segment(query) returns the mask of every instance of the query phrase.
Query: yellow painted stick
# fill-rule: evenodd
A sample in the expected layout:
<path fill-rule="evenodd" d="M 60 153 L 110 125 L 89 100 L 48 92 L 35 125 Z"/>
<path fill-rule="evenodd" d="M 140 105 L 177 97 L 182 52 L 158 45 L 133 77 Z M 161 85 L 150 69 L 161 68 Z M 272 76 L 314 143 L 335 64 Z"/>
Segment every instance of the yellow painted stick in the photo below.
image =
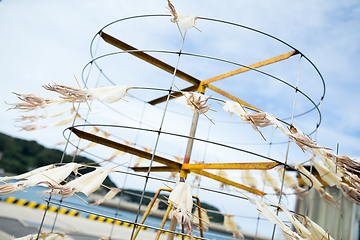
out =
<path fill-rule="evenodd" d="M 70 130 L 76 134 L 79 138 L 82 138 L 102 145 L 122 151 L 150 160 L 152 159 L 152 154 L 132 147 L 119 143 L 115 142 L 111 140 L 88 133 L 77 129 L 71 126 Z M 156 155 L 154 155 L 154 161 L 163 164 L 167 165 L 169 167 L 179 169 L 181 168 L 181 164 L 167 159 Z"/>
<path fill-rule="evenodd" d="M 241 73 L 257 68 L 271 64 L 277 62 L 284 60 L 299 53 L 298 51 L 293 51 L 286 53 L 269 59 L 253 64 L 252 64 L 247 67 L 242 67 L 238 69 L 228 72 L 206 80 L 201 81 L 201 85 L 205 85 L 209 83 L 223 79 Z"/>
<path fill-rule="evenodd" d="M 280 163 L 274 162 L 259 162 L 257 163 L 214 163 L 208 164 L 204 163 L 198 164 L 184 164 L 182 165 L 182 169 L 194 170 L 195 169 L 239 169 L 268 170 L 280 165 Z"/>
<path fill-rule="evenodd" d="M 226 184 L 229 185 L 236 187 L 261 196 L 265 196 L 267 194 L 259 190 L 252 188 L 246 186 L 235 182 L 230 180 L 208 172 L 202 170 L 196 169 L 194 169 L 190 171 L 201 175 L 215 180 Z"/>

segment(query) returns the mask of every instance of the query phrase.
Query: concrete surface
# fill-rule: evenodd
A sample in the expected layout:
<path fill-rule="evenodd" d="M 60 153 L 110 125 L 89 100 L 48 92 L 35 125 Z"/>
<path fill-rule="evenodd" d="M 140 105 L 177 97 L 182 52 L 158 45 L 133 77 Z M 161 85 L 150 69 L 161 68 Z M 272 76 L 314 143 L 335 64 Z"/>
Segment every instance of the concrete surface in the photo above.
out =
<path fill-rule="evenodd" d="M 80 217 L 76 217 L 62 214 L 58 214 L 55 227 L 55 230 L 60 230 L 69 233 L 69 236 L 76 240 L 94 240 L 103 237 L 108 238 L 113 226 L 112 237 L 115 240 L 130 239 L 132 228 L 124 226 L 111 224 L 92 220 Z M 44 214 L 43 210 L 31 208 L 3 202 L 0 202 L 0 240 L 12 240 L 14 235 L 15 238 L 22 237 L 28 234 L 37 233 L 39 227 Z M 49 232 L 53 225 L 56 214 L 57 213 L 48 211 L 44 223 L 42 230 L 44 232 Z M 136 240 L 154 239 L 157 231 L 149 230 L 141 230 Z M 162 240 L 166 239 L 168 235 L 162 234 L 160 238 Z M 180 239 L 179 237 L 175 237 L 175 239 Z"/>

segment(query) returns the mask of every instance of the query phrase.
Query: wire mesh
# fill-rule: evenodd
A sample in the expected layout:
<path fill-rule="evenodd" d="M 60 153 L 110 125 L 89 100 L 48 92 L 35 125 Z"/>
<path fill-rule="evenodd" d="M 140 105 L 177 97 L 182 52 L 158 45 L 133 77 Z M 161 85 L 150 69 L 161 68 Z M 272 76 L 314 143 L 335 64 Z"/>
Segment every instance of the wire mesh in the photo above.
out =
<path fill-rule="evenodd" d="M 182 236 L 187 235 L 179 230 L 161 229 L 151 224 L 140 224 L 141 206 L 148 190 L 152 191 L 164 183 L 173 184 L 177 181 L 167 179 L 166 174 L 151 172 L 152 166 L 158 166 L 154 161 L 154 157 L 159 154 L 168 157 L 184 155 L 185 143 L 190 139 L 194 140 L 194 150 L 191 159 L 201 159 L 205 163 L 228 162 L 230 157 L 233 162 L 245 160 L 257 162 L 263 160 L 277 162 L 296 172 L 287 162 L 298 161 L 298 159 L 290 159 L 291 151 L 292 142 L 276 135 L 273 127 L 267 133 L 272 136 L 268 144 L 261 142 L 255 137 L 246 138 L 257 133 L 248 133 L 244 124 L 240 124 L 238 120 L 228 120 L 220 112 L 209 114 L 209 118 L 215 122 L 215 126 L 204 124 L 209 121 L 201 116 L 195 138 L 188 134 L 190 113 L 172 103 L 170 96 L 177 92 L 174 88 L 175 83 L 182 87 L 186 87 L 176 74 L 180 66 L 193 74 L 200 74 L 199 79 L 206 79 L 208 74 L 206 69 L 198 70 L 198 66 L 211 66 L 215 68 L 219 65 L 219 69 L 209 71 L 219 72 L 236 67 L 250 68 L 249 78 L 254 82 L 259 77 L 259 91 L 265 90 L 262 84 L 273 82 L 284 86 L 290 94 L 282 96 L 277 94 L 273 104 L 281 115 L 279 119 L 291 126 L 295 120 L 299 123 L 306 122 L 310 124 L 302 124 L 310 135 L 315 133 L 321 122 L 320 106 L 325 94 L 325 83 L 318 69 L 305 55 L 287 43 L 271 35 L 249 27 L 234 23 L 210 18 L 199 17 L 197 21 L 216 25 L 218 31 L 224 25 L 234 36 L 231 41 L 238 41 L 240 37 L 237 32 L 248 31 L 269 39 L 280 45 L 280 51 L 287 49 L 298 52 L 297 76 L 293 77 L 277 77 L 278 69 L 265 68 L 261 70 L 242 63 L 232 55 L 226 60 L 226 54 L 212 55 L 217 51 L 189 52 L 197 47 L 183 49 L 187 41 L 196 46 L 196 41 L 187 40 L 192 37 L 188 32 L 186 38 L 182 38 L 177 50 L 171 50 L 174 45 L 149 41 L 144 46 L 166 44 L 163 49 L 170 48 L 170 50 L 151 50 L 144 48 L 135 50 L 113 51 L 116 49 L 106 47 L 101 39 L 101 33 L 109 30 L 115 33 L 118 25 L 133 24 L 132 21 L 144 23 L 139 29 L 133 29 L 132 32 L 141 33 L 141 29 L 153 27 L 150 22 L 154 19 L 156 23 L 166 24 L 170 15 L 159 14 L 134 16 L 117 20 L 104 26 L 93 38 L 90 45 L 91 62 L 87 63 L 82 71 L 83 88 L 98 87 L 105 85 L 132 85 L 133 81 L 138 84 L 131 92 L 129 102 L 134 102 L 133 106 L 124 107 L 124 102 L 110 106 L 103 102 L 90 102 L 89 109 L 100 109 L 100 114 L 94 114 L 88 110 L 82 124 L 75 124 L 75 118 L 72 123 L 72 127 L 65 129 L 63 134 L 66 140 L 63 156 L 69 152 L 71 147 L 75 149 L 74 162 L 79 151 L 83 155 L 97 158 L 103 166 L 113 166 L 119 163 L 106 161 L 109 150 L 102 146 L 91 149 L 82 148 L 83 140 L 79 140 L 75 145 L 71 140 L 72 134 L 71 128 L 80 128 L 84 131 L 94 126 L 112 134 L 108 137 L 116 141 L 132 141 L 135 148 L 150 147 L 152 156 L 147 166 L 149 170 L 143 174 L 134 173 L 130 171 L 134 160 L 132 155 L 122 161 L 128 161 L 127 166 L 119 166 L 124 170 L 118 170 L 111 174 L 113 181 L 121 177 L 122 183 L 117 182 L 123 194 L 128 187 L 138 188 L 141 192 L 135 218 L 131 221 L 121 218 L 118 213 L 122 198 L 120 198 L 113 217 L 99 212 L 86 210 L 81 206 L 66 204 L 61 200 L 53 200 L 51 196 L 43 199 L 49 204 L 53 204 L 114 220 L 108 239 L 114 238 L 113 231 L 116 221 L 128 223 L 132 226 L 132 232 L 128 239 L 133 239 L 135 231 L 138 226 L 169 233 L 175 233 Z M 233 202 L 244 204 L 246 198 L 230 188 L 216 189 L 213 182 L 199 182 L 197 186 L 199 198 L 212 196 L 222 201 L 231 198 Z M 134 53 L 146 53 L 176 64 L 171 78 L 164 74 L 128 57 Z M 251 219 L 256 222 L 255 240 L 262 218 L 241 214 L 238 208 L 222 207 L 221 213 L 230 213 L 241 219 Z M 308 89 L 306 80 L 313 70 L 319 81 L 317 95 Z M 218 83 L 219 86 L 237 94 L 236 88 L 242 86 L 234 76 L 226 85 Z M 157 97 L 167 92 L 167 101 L 159 106 L 150 106 L 148 103 L 151 98 Z M 293 193 L 285 191 L 283 175 L 278 203 L 273 206 L 278 210 L 277 205 L 283 202 L 283 193 L 289 196 Z M 306 71 L 300 80 L 300 61 L 306 61 L 312 70 Z M 225 101 L 224 97 L 214 93 L 212 107 L 219 109 L 217 104 Z M 273 108 L 264 101 L 248 98 L 265 110 Z M 137 36 L 121 36 L 135 42 L 146 37 L 146 32 Z M 281 109 L 288 96 L 293 96 L 293 103 L 283 111 Z M 276 224 L 269 233 L 269 239 L 279 238 L 276 234 Z M 270 196 L 275 195 L 264 183 L 263 188 Z M 221 32 L 212 35 L 213 38 L 223 36 Z M 169 32 L 172 38 L 179 32 Z M 231 178 L 236 178 L 238 173 L 231 173 Z M 285 156 L 273 152 L 284 151 Z M 57 218 L 55 218 L 52 228 L 56 226 Z M 46 216 L 48 208 L 45 209 L 43 221 Z M 287 72 L 287 65 L 281 70 Z M 79 113 L 80 103 L 75 112 Z M 39 233 L 43 230 L 41 222 Z M 147 96 L 149 91 L 156 92 Z M 198 239 L 209 239 L 197 236 Z M 221 238 L 229 238 L 221 234 Z M 267 94 L 260 92 L 255 95 Z M 110 113 L 104 112 L 105 107 Z M 237 49 L 231 49 L 236 54 Z M 258 152 L 262 144 L 264 147 Z M 303 83 L 304 89 L 299 86 Z M 209 209 L 208 212 L 217 212 Z M 261 179 L 257 173 L 256 178 Z M 118 72 L 117 67 L 122 68 Z M 215 233 L 212 237 L 218 237 Z"/>

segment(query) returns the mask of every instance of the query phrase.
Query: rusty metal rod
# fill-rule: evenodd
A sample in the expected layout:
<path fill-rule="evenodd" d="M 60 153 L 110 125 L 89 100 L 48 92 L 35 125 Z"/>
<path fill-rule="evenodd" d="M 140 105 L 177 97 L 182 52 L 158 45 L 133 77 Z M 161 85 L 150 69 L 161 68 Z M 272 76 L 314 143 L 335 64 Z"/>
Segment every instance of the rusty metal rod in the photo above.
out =
<path fill-rule="evenodd" d="M 280 163 L 274 162 L 259 162 L 257 163 L 212 163 L 206 164 L 208 163 L 194 164 L 185 164 L 185 162 L 182 166 L 182 169 L 187 169 L 191 171 L 191 170 L 196 169 L 240 169 L 261 170 L 268 170 L 280 165 Z"/>

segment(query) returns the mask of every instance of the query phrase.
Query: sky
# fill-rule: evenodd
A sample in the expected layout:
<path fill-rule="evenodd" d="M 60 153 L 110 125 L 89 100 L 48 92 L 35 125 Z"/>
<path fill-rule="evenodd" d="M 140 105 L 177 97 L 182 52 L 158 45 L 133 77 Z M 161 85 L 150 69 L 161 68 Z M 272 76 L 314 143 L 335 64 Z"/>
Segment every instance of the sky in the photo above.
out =
<path fill-rule="evenodd" d="M 84 66 L 91 61 L 90 44 L 97 32 L 107 24 L 121 18 L 147 14 L 167 14 L 166 0 L 145 1 L 141 0 L 129 1 L 16 1 L 2 0 L 0 4 L 0 78 L 2 83 L 0 107 L 1 121 L 0 132 L 19 138 L 32 140 L 51 148 L 65 149 L 55 144 L 65 140 L 62 134 L 64 127 L 47 128 L 28 132 L 18 130 L 22 123 L 14 122 L 17 117 L 30 114 L 12 110 L 6 111 L 9 107 L 6 103 L 19 102 L 12 92 L 39 94 L 43 97 L 54 96 L 40 87 L 51 82 L 77 87 L 74 75 L 80 80 L 89 74 L 89 88 L 111 85 L 95 66 L 89 67 L 82 73 Z M 177 12 L 237 23 L 272 35 L 298 50 L 308 58 L 319 70 L 326 84 L 325 98 L 321 104 L 322 121 L 317 133 L 310 135 L 320 145 L 334 149 L 339 144 L 339 154 L 358 160 L 360 155 L 360 144 L 359 81 L 360 3 L 356 1 L 267 1 L 206 1 L 172 0 Z M 205 55 L 247 65 L 291 51 L 290 47 L 268 37 L 237 27 L 199 18 L 195 24 L 202 32 L 192 29 L 187 31 L 183 47 L 183 52 Z M 273 144 L 270 148 L 268 142 L 279 143 L 288 141 L 279 130 L 261 129 L 267 140 L 266 144 L 259 134 L 234 116 L 230 117 L 215 100 L 210 106 L 218 112 L 208 112 L 215 124 L 210 123 L 204 116 L 200 117 L 197 137 L 249 150 L 284 161 L 287 144 Z M 85 104 L 81 105 L 79 112 L 82 117 L 86 116 L 89 122 L 156 129 L 160 126 L 165 106 L 152 107 L 140 100 L 150 100 L 164 94 L 163 92 L 140 89 L 130 89 L 125 101 L 110 105 L 116 112 L 96 101 L 91 103 L 92 112 Z M 218 87 L 280 118 L 291 117 L 294 98 L 294 90 L 258 72 L 249 72 L 214 83 Z M 111 25 L 104 31 L 140 49 L 179 51 L 182 40 L 176 25 L 170 22 L 170 17 L 138 18 Z M 124 54 L 117 54 L 97 60 L 101 69 L 116 85 L 169 88 L 172 80 L 171 75 Z M 319 103 L 324 90 L 320 77 L 306 59 L 295 56 L 288 60 L 259 69 L 279 77 L 294 85 L 299 78 L 299 86 L 315 103 Z M 120 128 L 102 128 L 112 134 L 112 140 L 136 141 L 138 147 L 158 148 L 158 153 L 169 158 L 184 155 L 186 139 L 162 135 L 158 144 L 156 134 Z M 236 69 L 236 65 L 210 59 L 181 55 L 178 68 L 202 80 Z M 196 142 L 192 159 L 209 162 L 260 161 L 258 157 L 212 145 Z M 192 111 L 171 101 L 165 115 L 163 130 L 184 135 L 188 135 Z M 294 120 L 294 124 L 307 133 L 311 133 L 317 124 L 318 114 L 314 111 Z M 105 43 L 96 38 L 92 49 L 98 56 L 119 51 Z M 302 152 L 291 144 L 289 159 L 291 163 L 306 161 L 310 155 Z M 298 94 L 296 98 L 295 116 L 313 107 L 306 98 Z M 175 66 L 178 56 L 172 53 L 148 53 Z M 111 157 L 111 150 L 95 146 L 90 152 L 104 158 Z M 223 211 L 239 213 L 241 206 L 230 209 L 215 203 Z M 182 89 L 190 85 L 176 77 L 175 85 Z M 39 125 L 46 125 L 62 118 L 39 120 Z M 148 190 L 156 190 L 162 184 L 149 182 Z M 209 90 L 205 94 L 225 100 L 225 98 Z M 121 185 L 124 181 L 124 176 L 111 178 Z M 212 186 L 217 183 L 204 181 L 204 187 Z M 238 173 L 228 173 L 235 181 Z M 55 107 L 51 111 L 61 110 L 65 107 Z M 124 161 L 131 161 L 131 157 L 126 155 Z M 211 202 L 211 196 L 201 192 Z M 89 144 L 81 141 L 80 147 Z M 66 152 L 73 152 L 71 145 Z"/>

